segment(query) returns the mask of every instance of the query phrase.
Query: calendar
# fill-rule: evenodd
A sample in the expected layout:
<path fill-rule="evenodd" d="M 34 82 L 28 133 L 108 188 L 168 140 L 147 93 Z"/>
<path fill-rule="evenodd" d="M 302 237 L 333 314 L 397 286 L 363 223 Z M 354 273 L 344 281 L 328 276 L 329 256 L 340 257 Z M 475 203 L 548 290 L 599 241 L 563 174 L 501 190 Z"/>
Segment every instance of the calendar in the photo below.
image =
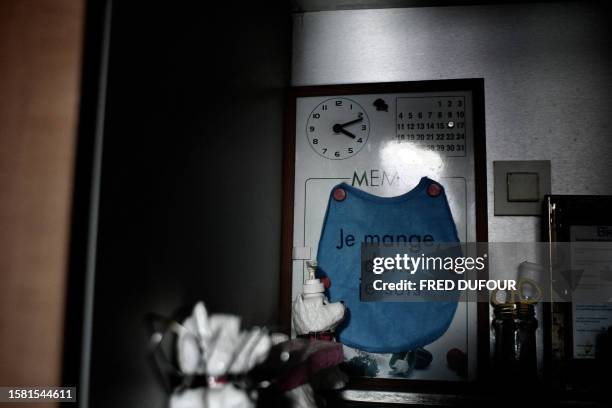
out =
<path fill-rule="evenodd" d="M 413 97 L 402 96 L 396 99 L 396 112 L 397 127 L 396 140 L 400 143 L 408 143 L 420 149 L 439 153 L 444 156 L 466 157 L 466 139 L 465 96 Z"/>

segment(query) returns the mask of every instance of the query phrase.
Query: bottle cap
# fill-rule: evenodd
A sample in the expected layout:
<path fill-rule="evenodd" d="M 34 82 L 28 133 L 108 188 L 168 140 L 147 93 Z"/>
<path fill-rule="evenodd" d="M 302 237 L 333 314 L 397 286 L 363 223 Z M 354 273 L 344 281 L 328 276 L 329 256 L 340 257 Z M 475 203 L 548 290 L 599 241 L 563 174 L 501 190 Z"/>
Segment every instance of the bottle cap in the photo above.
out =
<path fill-rule="evenodd" d="M 502 303 L 494 305 L 494 313 L 496 317 L 500 318 L 504 318 L 515 317 L 516 315 L 516 305 L 513 303 Z"/>
<path fill-rule="evenodd" d="M 535 317 L 535 308 L 533 303 L 517 302 L 516 304 L 517 314 L 519 318 Z"/>
<path fill-rule="evenodd" d="M 324 285 L 321 280 L 316 278 L 316 275 L 317 265 L 316 261 L 307 261 L 306 266 L 309 272 L 308 278 L 303 286 L 303 294 L 314 294 L 323 293 L 325 289 Z"/>
<path fill-rule="evenodd" d="M 308 279 L 303 286 L 303 293 L 306 294 L 312 294 L 323 293 L 325 289 L 323 283 L 318 279 Z"/>

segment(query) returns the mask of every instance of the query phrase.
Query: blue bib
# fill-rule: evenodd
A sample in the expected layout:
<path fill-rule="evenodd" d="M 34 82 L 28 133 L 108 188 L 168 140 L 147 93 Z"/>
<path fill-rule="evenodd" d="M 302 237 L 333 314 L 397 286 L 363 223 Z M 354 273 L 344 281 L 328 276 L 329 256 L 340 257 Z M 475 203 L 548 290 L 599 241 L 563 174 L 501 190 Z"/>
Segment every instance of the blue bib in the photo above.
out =
<path fill-rule="evenodd" d="M 336 330 L 339 341 L 348 346 L 375 353 L 392 353 L 415 349 L 429 344 L 444 334 L 452 321 L 458 302 L 434 301 L 412 302 L 365 302 L 360 300 L 361 243 L 378 239 L 382 242 L 421 242 L 425 241 L 448 242 L 459 242 L 456 229 L 442 185 L 424 177 L 414 189 L 402 195 L 394 197 L 378 197 L 343 183 L 336 186 L 331 191 L 318 248 L 317 262 L 320 274 L 329 278 L 331 282 L 328 295 L 331 302 L 343 301 L 347 308 L 347 317 Z"/>

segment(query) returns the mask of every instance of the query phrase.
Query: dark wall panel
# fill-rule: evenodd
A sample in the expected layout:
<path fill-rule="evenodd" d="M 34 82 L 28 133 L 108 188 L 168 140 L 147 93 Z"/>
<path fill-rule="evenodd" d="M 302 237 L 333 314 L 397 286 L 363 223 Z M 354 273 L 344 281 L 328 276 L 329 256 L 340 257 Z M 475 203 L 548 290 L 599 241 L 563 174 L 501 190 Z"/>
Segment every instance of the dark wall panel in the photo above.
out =
<path fill-rule="evenodd" d="M 114 2 L 103 156 L 91 365 L 90 407 L 162 407 L 165 395 L 146 359 L 147 335 L 142 317 L 148 312 L 170 315 L 182 306 L 203 299 L 212 312 L 227 312 L 242 315 L 246 325 L 256 324 L 277 325 L 278 313 L 278 283 L 280 252 L 281 181 L 283 95 L 289 83 L 291 33 L 288 4 L 259 4 L 257 12 L 242 9 L 217 11 L 190 9 L 179 3 L 136 5 L 131 2 Z"/>

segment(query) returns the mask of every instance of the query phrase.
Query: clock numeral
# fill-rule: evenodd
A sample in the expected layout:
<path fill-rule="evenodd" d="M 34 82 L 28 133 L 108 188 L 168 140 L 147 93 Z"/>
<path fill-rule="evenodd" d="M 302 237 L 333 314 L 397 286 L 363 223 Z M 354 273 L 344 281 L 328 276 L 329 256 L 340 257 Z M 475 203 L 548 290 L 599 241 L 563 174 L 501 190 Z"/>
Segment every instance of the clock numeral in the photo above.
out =
<path fill-rule="evenodd" d="M 363 116 L 363 112 L 359 112 L 358 115 L 359 118 L 362 118 Z"/>
<path fill-rule="evenodd" d="M 351 154 L 354 152 L 354 149 L 351 147 L 348 148 L 348 153 Z"/>
<path fill-rule="evenodd" d="M 343 105 L 343 101 L 342 100 L 338 100 L 336 101 L 335 102 L 335 106 L 341 106 Z"/>
<path fill-rule="evenodd" d="M 340 157 L 340 152 L 338 151 L 337 150 L 334 154 L 335 157 Z"/>
<path fill-rule="evenodd" d="M 315 113 L 311 116 L 315 119 L 319 119 L 320 118 L 320 114 L 319 113 Z"/>
<path fill-rule="evenodd" d="M 310 132 L 314 132 L 315 131 L 315 127 L 314 126 L 310 126 L 309 129 Z"/>
<path fill-rule="evenodd" d="M 356 141 L 359 143 L 362 143 L 362 141 L 363 143 L 362 138 L 358 138 Z"/>
<path fill-rule="evenodd" d="M 328 110 L 328 108 L 327 104 L 326 104 L 322 105 L 322 106 L 321 110 L 326 111 L 324 110 Z"/>
<path fill-rule="evenodd" d="M 366 125 L 362 125 L 361 130 L 364 131 L 367 129 Z"/>
<path fill-rule="evenodd" d="M 353 106 L 351 103 L 350 105 L 350 110 L 354 109 L 353 108 Z"/>
<path fill-rule="evenodd" d="M 324 155 L 326 153 L 328 149 L 326 148 L 322 148 Z"/>
<path fill-rule="evenodd" d="M 319 140 L 316 138 L 315 137 L 312 141 L 313 144 L 318 144 Z"/>

